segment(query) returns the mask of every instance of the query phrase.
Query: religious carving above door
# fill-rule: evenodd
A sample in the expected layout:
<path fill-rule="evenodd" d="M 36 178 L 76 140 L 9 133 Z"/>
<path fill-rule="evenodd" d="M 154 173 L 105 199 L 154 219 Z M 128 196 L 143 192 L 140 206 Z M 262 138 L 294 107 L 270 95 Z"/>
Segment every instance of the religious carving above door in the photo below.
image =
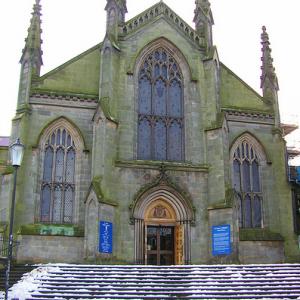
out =
<path fill-rule="evenodd" d="M 176 218 L 176 215 L 174 210 L 166 201 L 162 200 L 157 200 L 150 204 L 145 214 L 145 221 L 164 221 L 175 222 Z"/>
<path fill-rule="evenodd" d="M 167 211 L 165 207 L 161 205 L 159 205 L 155 207 L 153 213 L 153 217 L 156 218 L 166 218 L 167 216 Z"/>

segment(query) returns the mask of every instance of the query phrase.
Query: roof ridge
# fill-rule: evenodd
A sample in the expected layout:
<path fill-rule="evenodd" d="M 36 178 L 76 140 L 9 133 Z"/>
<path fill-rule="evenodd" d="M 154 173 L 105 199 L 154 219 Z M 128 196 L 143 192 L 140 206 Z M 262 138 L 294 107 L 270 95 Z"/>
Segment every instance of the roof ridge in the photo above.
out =
<path fill-rule="evenodd" d="M 232 70 L 226 65 L 221 61 L 220 60 L 220 65 L 221 65 L 235 77 L 244 85 L 248 88 L 253 92 L 263 101 L 263 96 L 259 94 L 259 92 L 255 90 L 255 88 L 251 86 L 244 80 Z"/>
<path fill-rule="evenodd" d="M 71 58 L 53 69 L 52 69 L 41 76 L 37 79 L 38 82 L 43 80 L 60 70 L 64 68 L 68 65 L 78 60 L 82 57 L 92 52 L 98 48 L 99 48 L 102 46 L 102 42 L 101 42 L 88 49 L 81 53 Z"/>

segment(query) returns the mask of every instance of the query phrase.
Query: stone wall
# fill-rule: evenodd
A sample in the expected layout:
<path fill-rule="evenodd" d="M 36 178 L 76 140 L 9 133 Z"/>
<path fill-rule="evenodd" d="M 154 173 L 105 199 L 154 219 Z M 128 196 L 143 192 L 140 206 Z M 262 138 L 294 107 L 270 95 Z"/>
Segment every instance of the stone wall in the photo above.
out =
<path fill-rule="evenodd" d="M 273 263 L 284 263 L 284 246 L 282 241 L 239 241 L 239 258 L 240 262 L 244 264 Z"/>
<path fill-rule="evenodd" d="M 83 237 L 52 236 L 23 235 L 21 235 L 17 238 L 20 243 L 17 253 L 17 258 L 18 262 L 24 262 L 43 263 L 54 262 L 77 263 L 83 261 Z"/>

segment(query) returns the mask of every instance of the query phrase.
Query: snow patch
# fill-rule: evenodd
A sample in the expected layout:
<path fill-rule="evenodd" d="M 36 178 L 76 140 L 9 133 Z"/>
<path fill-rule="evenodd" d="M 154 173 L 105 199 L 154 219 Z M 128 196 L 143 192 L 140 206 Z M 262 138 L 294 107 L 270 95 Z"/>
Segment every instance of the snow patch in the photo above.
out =
<path fill-rule="evenodd" d="M 47 266 L 39 267 L 31 271 L 31 272 L 24 275 L 19 282 L 12 287 L 9 291 L 8 295 L 8 299 L 12 299 L 25 300 L 29 297 L 31 297 L 33 291 L 37 291 L 38 289 L 39 284 L 35 282 L 36 279 L 48 276 L 49 272 L 59 272 L 61 271 L 59 267 Z"/>

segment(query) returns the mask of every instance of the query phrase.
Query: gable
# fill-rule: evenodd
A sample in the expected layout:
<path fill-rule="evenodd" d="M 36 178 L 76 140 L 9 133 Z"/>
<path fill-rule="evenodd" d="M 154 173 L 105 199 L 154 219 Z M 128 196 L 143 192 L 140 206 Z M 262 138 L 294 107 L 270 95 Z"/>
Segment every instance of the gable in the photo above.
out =
<path fill-rule="evenodd" d="M 152 23 L 159 18 L 163 17 L 171 26 L 171 27 L 176 28 L 177 33 L 181 33 L 188 40 L 192 43 L 198 48 L 203 48 L 204 50 L 205 44 L 205 40 L 190 26 L 177 15 L 171 8 L 167 6 L 164 2 L 161 1 L 156 4 L 135 17 L 125 23 L 122 29 L 122 35 L 125 37 L 132 34 L 138 30 Z"/>
<path fill-rule="evenodd" d="M 35 84 L 32 91 L 42 93 L 50 93 L 52 92 L 64 94 L 81 94 L 91 96 L 97 96 L 99 93 L 100 62 L 100 51 L 101 45 L 96 45 L 96 46 L 88 50 L 53 70 L 39 78 Z"/>
<path fill-rule="evenodd" d="M 248 85 L 228 68 L 224 64 L 220 63 L 220 78 L 221 82 L 220 87 L 220 99 L 222 108 L 230 109 L 247 110 L 267 112 L 271 112 L 271 107 L 263 102 L 263 98 L 253 89 Z"/>

